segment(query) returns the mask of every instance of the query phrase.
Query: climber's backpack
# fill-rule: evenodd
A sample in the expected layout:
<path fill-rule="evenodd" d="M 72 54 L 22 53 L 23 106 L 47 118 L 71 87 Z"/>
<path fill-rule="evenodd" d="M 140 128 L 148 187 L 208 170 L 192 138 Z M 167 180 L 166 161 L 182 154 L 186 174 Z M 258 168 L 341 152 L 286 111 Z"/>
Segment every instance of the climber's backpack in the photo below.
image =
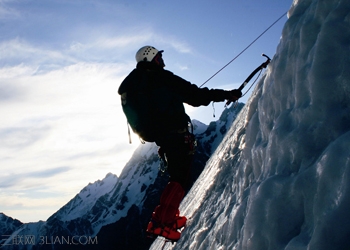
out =
<path fill-rule="evenodd" d="M 122 83 L 124 84 L 123 88 L 125 92 L 121 94 L 122 107 L 128 122 L 134 133 L 136 133 L 143 141 L 154 142 L 157 134 L 161 131 L 169 120 L 170 109 L 174 102 L 174 95 L 169 91 L 165 89 L 167 88 L 152 80 L 152 76 L 145 74 L 142 75 L 138 75 L 138 78 L 134 77 L 131 77 L 134 81 L 129 80 Z"/>

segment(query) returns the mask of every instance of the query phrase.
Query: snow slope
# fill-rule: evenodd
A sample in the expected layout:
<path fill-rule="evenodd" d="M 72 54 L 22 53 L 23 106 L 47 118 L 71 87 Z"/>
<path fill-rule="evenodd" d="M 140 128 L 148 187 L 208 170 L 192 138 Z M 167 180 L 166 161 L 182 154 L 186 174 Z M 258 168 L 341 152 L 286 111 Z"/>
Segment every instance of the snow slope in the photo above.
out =
<path fill-rule="evenodd" d="M 289 18 L 285 25 L 277 52 L 268 68 L 266 73 L 258 83 L 253 94 L 222 142 L 212 156 L 201 175 L 181 205 L 181 212 L 189 218 L 189 222 L 179 242 L 174 245 L 167 243 L 164 247 L 164 242 L 161 237 L 152 245 L 151 249 L 193 249 L 197 250 L 240 249 L 258 250 L 295 249 L 350 249 L 350 69 L 350 0 L 294 0 L 288 14 Z"/>

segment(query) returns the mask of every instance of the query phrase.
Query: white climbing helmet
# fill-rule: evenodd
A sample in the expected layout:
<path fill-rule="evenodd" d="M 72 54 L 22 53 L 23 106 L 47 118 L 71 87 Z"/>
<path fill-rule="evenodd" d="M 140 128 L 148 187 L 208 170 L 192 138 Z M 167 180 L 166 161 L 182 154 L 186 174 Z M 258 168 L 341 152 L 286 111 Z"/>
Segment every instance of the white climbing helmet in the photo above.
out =
<path fill-rule="evenodd" d="M 160 52 L 161 54 L 163 51 L 164 50 L 159 51 L 155 48 L 151 46 L 143 46 L 145 47 L 140 48 L 137 52 L 135 56 L 137 63 L 143 61 L 151 62 L 154 57 Z"/>

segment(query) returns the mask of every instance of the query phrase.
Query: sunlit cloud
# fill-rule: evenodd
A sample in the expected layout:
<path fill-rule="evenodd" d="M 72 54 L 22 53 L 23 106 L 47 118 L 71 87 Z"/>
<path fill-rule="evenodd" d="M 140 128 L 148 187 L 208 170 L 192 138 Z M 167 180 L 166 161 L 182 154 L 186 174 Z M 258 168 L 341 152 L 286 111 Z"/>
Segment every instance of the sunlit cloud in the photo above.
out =
<path fill-rule="evenodd" d="M 34 68 L 37 70 L 41 67 L 49 68 L 56 64 L 55 68 L 69 64 L 75 63 L 79 62 L 76 59 L 63 51 L 58 51 L 37 46 L 33 45 L 22 39 L 17 38 L 10 40 L 4 41 L 0 43 L 0 54 L 1 52 L 0 64 L 8 70 L 10 66 L 16 66 L 22 69 L 27 69 Z M 4 71 L 4 69 L 1 70 Z"/>
<path fill-rule="evenodd" d="M 0 112 L 4 114 L 11 110 L 9 114 L 3 117 L 0 127 L 0 136 L 2 141 L 0 158 L 4 169 L 10 157 L 12 160 L 12 164 L 31 165 L 36 168 L 58 164 L 68 164 L 72 161 L 77 163 L 79 159 L 85 158 L 91 162 L 91 158 L 105 158 L 105 161 L 97 164 L 87 162 L 84 167 L 91 168 L 95 167 L 97 171 L 102 171 L 101 175 L 105 175 L 105 168 L 99 169 L 98 164 L 106 165 L 110 172 L 119 173 L 123 165 L 118 165 L 118 159 L 117 155 L 122 146 L 116 148 L 120 138 L 125 137 L 124 148 L 127 143 L 127 133 L 126 120 L 121 120 L 123 116 L 117 94 L 117 90 L 121 81 L 130 68 L 129 64 L 97 64 L 79 63 L 39 75 L 32 75 L 30 69 L 16 78 L 10 73 L 11 78 L 7 79 L 8 85 L 0 84 L 3 93 L 7 93 L 7 97 L 0 99 L 7 104 L 0 106 Z M 14 154 L 14 149 L 21 150 L 19 154 Z M 14 101 L 10 101 L 10 96 L 17 97 Z M 132 151 L 135 146 L 128 149 Z M 8 73 L 12 70 L 7 68 Z M 125 163 L 128 159 L 123 159 Z"/>
<path fill-rule="evenodd" d="M 37 68 L 38 67 L 33 67 L 29 65 L 25 65 L 24 63 L 20 63 L 20 64 L 13 66 L 7 66 L 0 68 L 0 79 L 5 80 L 3 79 L 8 79 L 15 78 L 27 75 L 31 75 L 36 72 Z"/>
<path fill-rule="evenodd" d="M 89 183 L 101 179 L 109 172 L 119 175 L 134 150 L 138 146 L 137 139 L 132 146 L 128 144 L 126 121 L 123 117 L 117 92 L 120 82 L 134 65 L 127 63 L 88 63 L 80 62 L 37 74 L 34 67 L 21 64 L 11 67 L 0 68 L 3 73 L 0 83 L 0 112 L 3 116 L 0 126 L 0 159 L 2 166 L 2 171 L 0 175 L 0 192 L 1 200 L 11 200 L 10 197 L 16 197 L 16 204 L 9 205 L 6 210 L 2 202 L 3 211 L 10 211 L 27 216 L 25 209 L 34 209 L 41 213 L 52 214 L 52 209 L 46 200 L 34 201 L 40 198 L 30 198 L 28 192 L 34 188 L 45 188 L 48 193 L 61 193 L 61 197 L 56 199 L 55 203 L 56 207 L 62 206 L 85 186 Z M 28 207 L 28 203 L 47 204 L 40 208 Z M 23 190 L 24 194 L 18 196 L 19 190 Z"/>

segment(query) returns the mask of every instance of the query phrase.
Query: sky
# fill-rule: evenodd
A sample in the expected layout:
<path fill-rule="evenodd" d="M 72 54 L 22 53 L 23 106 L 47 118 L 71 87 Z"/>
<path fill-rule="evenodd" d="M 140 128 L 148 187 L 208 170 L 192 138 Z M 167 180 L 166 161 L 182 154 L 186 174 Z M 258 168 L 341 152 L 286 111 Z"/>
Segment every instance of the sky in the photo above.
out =
<path fill-rule="evenodd" d="M 118 176 L 140 142 L 136 136 L 132 136 L 133 143 L 129 145 L 126 122 L 117 92 L 120 83 L 135 66 L 135 53 L 141 46 L 148 45 L 164 50 L 163 57 L 168 70 L 199 86 L 235 57 L 268 27 L 288 10 L 292 2 L 287 0 L 215 1 L 156 1 L 74 0 L 0 0 L 0 167 L 0 212 L 24 222 L 32 222 L 46 219 L 71 199 L 88 184 L 104 178 L 110 171 Z M 209 88 L 230 89 L 238 88 L 248 75 L 266 59 L 260 56 L 263 52 L 272 58 L 275 53 L 287 14 L 246 51 L 204 86 Z M 193 108 L 186 105 L 186 109 L 191 118 L 207 123 L 219 118 L 225 103 L 216 103 L 207 107 Z M 249 92 L 240 101 L 245 102 L 249 96 Z"/>

